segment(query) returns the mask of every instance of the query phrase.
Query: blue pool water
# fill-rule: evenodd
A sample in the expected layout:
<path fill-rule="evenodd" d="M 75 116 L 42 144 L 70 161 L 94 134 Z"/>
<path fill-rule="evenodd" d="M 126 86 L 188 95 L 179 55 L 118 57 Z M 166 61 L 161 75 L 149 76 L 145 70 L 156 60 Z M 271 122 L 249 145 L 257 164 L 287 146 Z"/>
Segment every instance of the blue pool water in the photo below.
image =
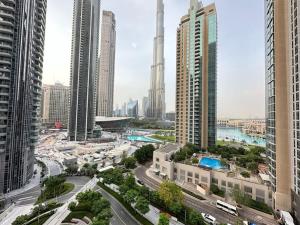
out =
<path fill-rule="evenodd" d="M 201 167 L 205 167 L 213 169 L 221 169 L 223 168 L 221 164 L 220 160 L 207 157 L 203 157 L 199 162 L 199 164 Z"/>
<path fill-rule="evenodd" d="M 142 136 L 130 135 L 132 136 L 128 136 L 127 139 L 127 140 L 132 141 L 141 142 L 156 143 L 161 143 L 161 141 L 154 139 Z"/>
<path fill-rule="evenodd" d="M 261 146 L 264 147 L 266 146 L 266 142 L 265 139 L 257 137 L 252 137 L 242 132 L 241 129 L 237 128 L 222 128 L 218 127 L 217 132 L 218 141 L 219 140 L 227 140 L 225 139 L 232 141 L 233 139 L 237 142 L 241 142 L 244 141 L 248 144 Z"/>

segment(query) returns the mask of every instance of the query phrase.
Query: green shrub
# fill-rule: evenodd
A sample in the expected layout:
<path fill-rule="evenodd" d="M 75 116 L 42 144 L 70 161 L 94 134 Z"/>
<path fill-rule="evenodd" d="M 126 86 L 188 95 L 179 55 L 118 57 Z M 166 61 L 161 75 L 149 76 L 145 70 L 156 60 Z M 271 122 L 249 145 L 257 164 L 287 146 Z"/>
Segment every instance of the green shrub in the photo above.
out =
<path fill-rule="evenodd" d="M 244 178 L 250 178 L 250 173 L 246 171 L 244 171 L 240 173 Z"/>

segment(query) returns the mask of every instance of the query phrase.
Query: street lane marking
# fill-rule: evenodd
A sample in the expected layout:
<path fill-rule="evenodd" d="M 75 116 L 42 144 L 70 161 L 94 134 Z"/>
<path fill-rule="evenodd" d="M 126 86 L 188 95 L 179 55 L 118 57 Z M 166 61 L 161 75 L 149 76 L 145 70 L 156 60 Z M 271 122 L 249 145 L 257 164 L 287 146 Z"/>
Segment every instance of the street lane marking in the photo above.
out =
<path fill-rule="evenodd" d="M 117 213 L 113 208 L 114 207 L 111 207 L 113 211 L 115 214 L 124 225 L 126 225 L 126 224 Z"/>
<path fill-rule="evenodd" d="M 27 200 L 35 198 L 35 196 L 28 196 L 30 197 L 26 197 L 18 199 L 18 201 Z"/>

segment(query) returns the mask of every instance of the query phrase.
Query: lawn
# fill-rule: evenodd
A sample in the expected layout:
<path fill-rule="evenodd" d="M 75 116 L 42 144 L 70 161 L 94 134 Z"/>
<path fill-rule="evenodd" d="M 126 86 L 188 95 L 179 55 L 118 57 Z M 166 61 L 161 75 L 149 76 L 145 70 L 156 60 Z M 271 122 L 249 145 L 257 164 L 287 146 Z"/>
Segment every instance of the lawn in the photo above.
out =
<path fill-rule="evenodd" d="M 175 142 L 176 138 L 175 136 L 164 136 L 156 134 L 149 137 L 152 137 L 150 138 L 156 139 L 162 141 Z"/>
<path fill-rule="evenodd" d="M 71 183 L 67 183 L 67 182 L 62 184 L 62 188 L 61 188 L 55 193 L 51 193 L 47 192 L 47 190 L 42 193 L 39 197 L 36 203 L 34 204 L 39 204 L 51 199 L 52 199 L 59 196 L 64 195 L 69 193 L 74 189 L 75 185 Z"/>
<path fill-rule="evenodd" d="M 93 215 L 91 212 L 87 211 L 75 211 L 71 212 L 64 220 L 63 223 L 66 223 L 71 222 L 72 219 L 81 219 L 85 217 L 85 216 L 91 219 L 92 220 L 94 216 Z"/>

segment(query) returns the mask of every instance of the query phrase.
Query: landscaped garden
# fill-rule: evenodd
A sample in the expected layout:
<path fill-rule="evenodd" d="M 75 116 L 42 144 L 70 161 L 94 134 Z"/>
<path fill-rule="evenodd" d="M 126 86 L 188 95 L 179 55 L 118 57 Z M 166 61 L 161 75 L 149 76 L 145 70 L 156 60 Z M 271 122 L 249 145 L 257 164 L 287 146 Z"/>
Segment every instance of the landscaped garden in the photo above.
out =
<path fill-rule="evenodd" d="M 112 169 L 106 171 L 99 174 L 100 177 L 103 178 L 102 183 L 100 181 L 98 185 L 107 191 L 117 198 L 127 209 L 129 211 L 143 224 L 152 224 L 144 218 L 136 215 L 136 211 L 140 212 L 140 214 L 146 214 L 149 210 L 149 204 L 150 204 L 164 212 L 179 219 L 182 222 L 192 225 L 200 225 L 205 224 L 201 215 L 192 209 L 183 205 L 183 194 L 182 189 L 175 184 L 176 183 L 165 181 L 167 182 L 162 183 L 158 191 L 151 191 L 146 187 L 137 185 L 133 176 L 127 173 L 123 174 L 121 169 Z M 119 186 L 119 194 L 110 189 L 103 184 L 114 184 Z"/>
<path fill-rule="evenodd" d="M 102 196 L 99 192 L 92 191 L 88 190 L 90 191 L 83 192 L 78 194 L 76 198 L 77 202 L 71 202 L 69 205 L 69 209 L 71 212 L 63 222 L 65 223 L 67 222 L 71 222 L 72 219 L 82 219 L 85 217 L 89 218 L 92 222 L 92 225 L 109 225 L 112 215 L 110 205 L 110 203 L 105 199 Z"/>
<path fill-rule="evenodd" d="M 17 217 L 15 221 L 11 224 L 14 225 L 25 225 L 23 224 L 32 225 L 41 225 L 46 221 L 54 214 L 54 210 L 62 205 L 55 202 L 50 202 L 47 204 L 42 204 L 35 207 L 29 215 L 24 215 Z"/>
<path fill-rule="evenodd" d="M 74 189 L 74 184 L 66 182 L 66 178 L 62 175 L 58 175 L 60 176 L 51 176 L 44 180 L 43 185 L 44 187 L 36 203 L 37 204 L 39 204 L 51 199 L 55 198 L 62 195 L 66 194 L 70 192 Z"/>

